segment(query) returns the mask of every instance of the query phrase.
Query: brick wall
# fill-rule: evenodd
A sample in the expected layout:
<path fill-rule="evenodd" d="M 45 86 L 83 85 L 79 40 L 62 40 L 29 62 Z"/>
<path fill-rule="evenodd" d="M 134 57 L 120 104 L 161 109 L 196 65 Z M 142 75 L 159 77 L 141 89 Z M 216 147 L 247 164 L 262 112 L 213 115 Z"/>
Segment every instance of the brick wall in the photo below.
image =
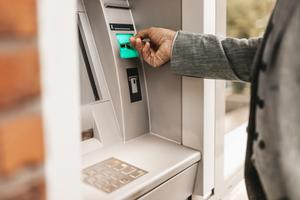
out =
<path fill-rule="evenodd" d="M 0 200 L 32 200 L 45 199 L 43 171 L 44 150 L 43 141 L 43 125 L 41 116 L 40 97 L 40 80 L 39 61 L 37 45 L 37 31 L 36 0 L 0 0 Z"/>

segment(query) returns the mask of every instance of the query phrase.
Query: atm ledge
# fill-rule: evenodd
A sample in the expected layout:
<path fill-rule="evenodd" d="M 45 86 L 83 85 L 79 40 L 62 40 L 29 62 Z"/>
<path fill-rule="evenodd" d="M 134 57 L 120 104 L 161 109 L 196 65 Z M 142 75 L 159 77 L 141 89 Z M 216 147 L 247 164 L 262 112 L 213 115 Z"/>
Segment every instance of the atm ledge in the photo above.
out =
<path fill-rule="evenodd" d="M 145 194 L 154 188 L 158 186 L 201 160 L 201 156 L 199 152 L 167 140 L 161 138 L 149 133 L 129 141 L 124 144 L 117 145 L 106 148 L 102 148 L 98 150 L 84 155 L 83 157 L 82 170 L 107 159 L 112 158 L 116 158 L 148 172 L 146 174 L 130 183 L 111 193 L 105 193 L 82 182 L 83 188 L 84 199 L 135 199 Z"/>

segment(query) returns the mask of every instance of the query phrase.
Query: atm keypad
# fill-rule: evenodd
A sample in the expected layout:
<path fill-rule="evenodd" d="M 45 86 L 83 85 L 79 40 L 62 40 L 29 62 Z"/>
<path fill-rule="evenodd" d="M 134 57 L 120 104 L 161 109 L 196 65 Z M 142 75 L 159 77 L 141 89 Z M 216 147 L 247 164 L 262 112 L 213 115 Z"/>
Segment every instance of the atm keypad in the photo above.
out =
<path fill-rule="evenodd" d="M 83 170 L 83 180 L 86 184 L 90 185 L 107 193 L 110 193 L 124 186 L 146 174 L 147 174 L 147 171 L 143 170 L 132 165 L 122 161 L 115 158 L 110 158 L 106 160 L 96 164 Z"/>

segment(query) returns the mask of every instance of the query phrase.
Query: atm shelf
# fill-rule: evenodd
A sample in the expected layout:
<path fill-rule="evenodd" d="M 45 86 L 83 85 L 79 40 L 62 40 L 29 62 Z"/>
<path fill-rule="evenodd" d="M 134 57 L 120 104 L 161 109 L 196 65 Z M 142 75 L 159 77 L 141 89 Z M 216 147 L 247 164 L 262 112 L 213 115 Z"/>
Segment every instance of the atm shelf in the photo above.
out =
<path fill-rule="evenodd" d="M 107 199 L 111 200 L 116 199 L 135 199 L 145 194 L 158 186 L 186 169 L 201 160 L 201 156 L 200 153 L 167 140 L 163 139 L 152 134 L 145 134 L 145 135 L 129 141 L 124 144 L 117 145 L 107 148 L 103 148 L 83 155 L 83 159 L 82 170 L 100 162 L 113 157 L 121 160 L 148 172 L 148 173 L 144 175 L 115 191 L 111 193 L 106 193 L 99 190 L 84 183 L 82 183 L 84 199 L 86 200 Z"/>

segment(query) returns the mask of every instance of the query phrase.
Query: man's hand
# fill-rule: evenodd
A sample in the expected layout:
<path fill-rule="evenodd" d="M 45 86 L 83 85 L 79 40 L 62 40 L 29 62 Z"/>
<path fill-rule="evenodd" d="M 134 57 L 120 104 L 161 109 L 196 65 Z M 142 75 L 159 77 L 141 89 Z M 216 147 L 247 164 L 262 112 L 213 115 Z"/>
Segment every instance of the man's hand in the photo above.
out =
<path fill-rule="evenodd" d="M 132 46 L 136 48 L 145 61 L 150 65 L 154 67 L 159 67 L 166 63 L 170 60 L 172 48 L 172 45 L 176 32 L 171 30 L 160 28 L 148 28 L 150 29 L 145 29 L 138 32 L 135 37 L 131 37 L 130 39 Z M 144 41 L 148 39 L 150 41 Z"/>

